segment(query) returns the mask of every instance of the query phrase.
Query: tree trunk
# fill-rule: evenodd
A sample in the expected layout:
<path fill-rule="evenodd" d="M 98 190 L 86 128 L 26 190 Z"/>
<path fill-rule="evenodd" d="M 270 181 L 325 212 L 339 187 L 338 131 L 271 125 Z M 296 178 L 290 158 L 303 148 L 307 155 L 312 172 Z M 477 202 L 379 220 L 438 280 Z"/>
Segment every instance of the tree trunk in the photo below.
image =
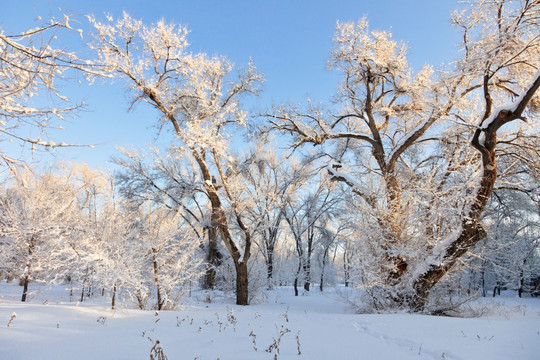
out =
<path fill-rule="evenodd" d="M 524 277 L 524 273 L 523 269 L 521 269 L 519 275 L 518 289 L 517 294 L 518 292 L 518 297 L 521 298 L 524 291 L 524 284 L 525 286 Z"/>
<path fill-rule="evenodd" d="M 330 246 L 327 246 L 324 251 L 323 256 L 321 270 L 320 284 L 319 288 L 321 292 L 323 291 L 324 283 L 324 274 L 328 257 L 328 252 L 330 248 Z"/>
<path fill-rule="evenodd" d="M 248 279 L 248 275 L 247 262 L 243 261 L 244 262 L 239 262 L 235 263 L 236 275 L 236 305 L 249 305 L 249 296 Z"/>
<path fill-rule="evenodd" d="M 164 300 L 162 298 L 162 293 L 159 279 L 158 270 L 158 265 L 156 257 L 156 249 L 152 248 L 153 258 L 153 264 L 154 278 L 156 286 L 157 296 L 157 310 L 162 310 Z"/>
<path fill-rule="evenodd" d="M 304 276 L 305 274 L 304 283 L 304 290 L 306 291 L 310 291 L 310 266 L 309 257 L 306 264 L 304 267 Z"/>
<path fill-rule="evenodd" d="M 273 246 L 269 247 L 267 247 L 267 257 L 266 261 L 267 269 L 267 286 L 268 290 L 274 289 L 273 288 Z"/>
<path fill-rule="evenodd" d="M 25 302 L 27 298 L 28 287 L 30 278 L 32 271 L 32 259 L 34 251 L 35 243 L 35 238 L 36 237 L 32 236 L 28 244 L 28 255 L 27 262 L 25 268 L 25 275 L 23 281 L 23 293 L 21 298 L 21 302 Z"/>
<path fill-rule="evenodd" d="M 481 279 L 482 293 L 482 297 L 486 297 L 485 274 L 485 261 L 483 261 L 482 264 Z"/>
<path fill-rule="evenodd" d="M 307 257 L 304 269 L 305 279 L 304 288 L 306 291 L 310 291 L 311 277 L 311 258 L 313 250 L 313 242 L 315 234 L 315 230 L 313 226 L 310 226 L 308 233 L 307 250 Z"/>
<path fill-rule="evenodd" d="M 295 240 L 296 244 L 296 248 L 298 256 L 298 261 L 299 261 L 297 270 L 294 282 L 294 289 L 295 297 L 299 295 L 298 287 L 299 277 L 302 270 L 304 261 L 303 260 L 303 252 L 301 243 L 301 239 L 297 236 Z"/>
<path fill-rule="evenodd" d="M 142 295 L 139 290 L 136 296 L 139 309 L 140 310 L 144 310 L 145 308 L 145 303 Z"/>
<path fill-rule="evenodd" d="M 216 268 L 220 265 L 222 256 L 218 249 L 218 231 L 215 226 L 208 229 L 208 253 L 206 269 L 205 280 L 203 287 L 206 289 L 213 289 L 215 286 Z"/>
<path fill-rule="evenodd" d="M 229 230 L 228 220 L 219 195 L 215 186 L 215 179 L 211 176 L 205 160 L 203 154 L 198 153 L 192 146 L 191 150 L 194 157 L 199 166 L 204 180 L 204 187 L 211 204 L 211 214 L 212 226 L 218 230 L 222 240 L 233 260 L 235 265 L 237 285 L 237 292 L 236 296 L 238 305 L 248 305 L 248 281 L 247 262 L 251 255 L 251 235 L 249 231 L 245 226 L 240 216 L 233 207 L 237 224 L 242 231 L 244 235 L 245 246 L 243 256 L 237 247 Z M 227 189 L 225 182 L 223 182 L 223 186 Z M 231 200 L 231 195 L 228 199 Z M 221 178 L 224 178 L 222 174 Z"/>
<path fill-rule="evenodd" d="M 349 287 L 350 283 L 350 272 L 351 270 L 350 259 L 347 248 L 345 248 L 345 250 L 343 254 L 343 260 L 344 280 L 344 285 L 345 287 Z"/>
<path fill-rule="evenodd" d="M 321 270 L 320 283 L 319 288 L 320 292 L 323 292 L 324 282 L 324 276 L 325 264 L 323 260 L 323 265 Z"/>
<path fill-rule="evenodd" d="M 29 274 L 28 274 L 24 277 L 23 282 L 23 293 L 22 295 L 21 302 L 25 302 L 27 298 L 28 289 L 29 283 Z"/>
<path fill-rule="evenodd" d="M 113 292 L 111 304 L 111 309 L 115 309 L 116 298 L 117 290 L 117 282 L 115 281 L 113 288 Z"/>

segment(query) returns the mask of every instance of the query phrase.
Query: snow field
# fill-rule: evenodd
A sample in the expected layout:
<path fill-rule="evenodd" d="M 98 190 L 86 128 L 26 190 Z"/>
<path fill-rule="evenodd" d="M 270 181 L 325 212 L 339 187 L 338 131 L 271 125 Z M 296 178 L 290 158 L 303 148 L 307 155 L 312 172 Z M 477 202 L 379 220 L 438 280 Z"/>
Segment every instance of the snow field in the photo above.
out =
<path fill-rule="evenodd" d="M 123 308 L 113 311 L 108 308 L 105 298 L 97 297 L 80 304 L 49 300 L 43 304 L 47 294 L 43 292 L 30 299 L 33 303 L 21 303 L 4 295 L 20 290 L 18 286 L 2 284 L 0 288 L 3 299 L 0 303 L 0 359 L 149 359 L 151 349 L 158 339 L 168 360 L 179 359 L 221 360 L 234 359 L 308 359 L 312 360 L 343 359 L 537 359 L 540 352 L 540 301 L 536 299 L 499 298 L 495 301 L 482 299 L 476 305 L 492 312 L 477 318 L 456 318 L 406 314 L 354 314 L 335 292 L 321 294 L 317 291 L 295 298 L 291 289 L 269 290 L 267 303 L 243 307 L 234 305 L 231 298 L 216 296 L 210 304 L 198 299 L 206 299 L 206 293 L 196 292 L 179 311 L 143 311 Z M 6 325 L 15 311 L 17 316 L 8 327 Z M 52 295 L 57 298 L 61 292 L 57 291 Z"/>

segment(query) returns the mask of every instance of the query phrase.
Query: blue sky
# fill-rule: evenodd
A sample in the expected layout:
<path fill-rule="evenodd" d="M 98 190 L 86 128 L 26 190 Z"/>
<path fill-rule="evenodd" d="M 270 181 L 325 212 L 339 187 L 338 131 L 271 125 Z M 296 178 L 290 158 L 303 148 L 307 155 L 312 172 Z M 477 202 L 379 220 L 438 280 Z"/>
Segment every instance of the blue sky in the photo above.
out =
<path fill-rule="evenodd" d="M 87 1 L 50 0 L 46 1 L 28 0 L 0 0 L 0 25 L 5 33 L 15 33 L 35 26 L 34 20 L 39 16 L 44 19 L 62 12 L 74 15 L 92 14 L 101 19 L 106 12 L 117 18 L 123 11 L 150 24 L 162 18 L 169 22 L 186 25 L 190 31 L 191 51 L 225 55 L 238 66 L 245 66 L 251 57 L 266 79 L 262 96 L 249 102 L 247 110 L 258 111 L 283 102 L 300 103 L 308 97 L 318 102 L 328 102 L 337 85 L 339 75 L 326 71 L 326 64 L 336 21 L 355 21 L 366 15 L 372 29 L 391 31 L 395 39 L 406 42 L 409 48 L 409 61 L 416 69 L 427 63 L 437 65 L 457 58 L 458 33 L 450 27 L 449 15 L 458 2 L 453 0 L 350 0 L 344 1 L 254 0 L 142 1 L 138 0 L 124 1 L 99 0 Z M 62 160 L 83 161 L 94 167 L 110 168 L 110 157 L 116 155 L 115 146 L 132 146 L 143 148 L 152 143 L 162 144 L 169 141 L 154 128 L 157 118 L 154 112 L 141 105 L 129 114 L 125 91 L 120 84 L 103 86 L 98 83 L 91 87 L 73 88 L 68 84 L 63 87 L 65 93 L 75 99 L 84 99 L 88 106 L 77 118 L 62 125 L 66 130 L 54 135 L 54 140 L 75 143 L 98 144 L 94 149 L 60 149 L 53 156 L 36 154 L 32 155 L 27 149 L 14 148 L 4 142 L 0 144 L 0 151 L 9 151 L 11 155 L 25 157 L 28 161 L 51 162 Z M 83 17 L 79 17 L 82 29 L 89 29 Z M 67 48 L 74 45 L 66 42 Z"/>

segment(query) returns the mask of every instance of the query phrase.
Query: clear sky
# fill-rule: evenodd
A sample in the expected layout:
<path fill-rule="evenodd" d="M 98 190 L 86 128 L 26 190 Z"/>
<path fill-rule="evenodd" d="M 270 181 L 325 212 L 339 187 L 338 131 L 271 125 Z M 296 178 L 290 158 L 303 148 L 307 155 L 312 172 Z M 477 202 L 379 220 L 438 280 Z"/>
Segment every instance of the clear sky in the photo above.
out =
<path fill-rule="evenodd" d="M 262 96 L 249 102 L 247 110 L 258 111 L 283 102 L 300 103 L 308 97 L 318 102 L 328 101 L 337 87 L 338 75 L 325 70 L 336 22 L 356 21 L 366 15 L 372 29 L 391 31 L 395 39 L 406 42 L 409 48 L 409 61 L 416 69 L 427 63 L 437 65 L 457 58 L 458 32 L 450 27 L 449 15 L 458 2 L 454 0 L 280 0 L 132 0 L 128 1 L 100 0 L 0 0 L 0 26 L 5 33 L 16 33 L 35 26 L 34 20 L 39 16 L 44 19 L 61 12 L 73 15 L 91 14 L 103 19 L 105 12 L 117 17 L 124 11 L 146 23 L 153 23 L 160 19 L 188 26 L 192 51 L 223 55 L 239 66 L 245 66 L 251 57 L 255 65 L 266 79 Z M 129 113 L 125 92 L 120 84 L 103 86 L 98 83 L 92 87 L 72 88 L 67 84 L 63 89 L 65 93 L 75 99 L 83 98 L 88 105 L 86 111 L 79 114 L 78 118 L 62 124 L 65 130 L 53 136 L 56 142 L 98 144 L 95 149 L 58 149 L 53 156 L 33 155 L 26 149 L 14 148 L 4 142 L 0 143 L 0 151 L 9 151 L 11 156 L 24 156 L 28 161 L 51 162 L 58 160 L 83 161 L 94 167 L 110 168 L 110 157 L 116 155 L 115 146 L 134 146 L 142 149 L 150 144 L 167 142 L 166 135 L 159 135 L 155 127 L 157 115 L 142 104 Z M 80 26 L 88 36 L 88 24 L 81 15 Z"/>

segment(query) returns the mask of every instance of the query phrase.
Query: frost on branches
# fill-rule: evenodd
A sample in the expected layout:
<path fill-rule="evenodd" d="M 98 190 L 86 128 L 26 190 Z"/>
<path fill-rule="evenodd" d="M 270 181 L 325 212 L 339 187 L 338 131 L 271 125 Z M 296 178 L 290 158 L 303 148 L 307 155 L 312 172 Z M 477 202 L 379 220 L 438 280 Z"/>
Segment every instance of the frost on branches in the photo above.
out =
<path fill-rule="evenodd" d="M 58 84 L 71 70 L 99 76 L 100 72 L 89 61 L 79 58 L 76 54 L 61 49 L 60 45 L 56 45 L 58 37 L 67 36 L 70 31 L 82 33 L 81 29 L 75 29 L 69 26 L 69 16 L 65 15 L 62 20 L 51 19 L 48 23 L 18 34 L 5 33 L 0 27 L 0 129 L 1 139 L 31 144 L 32 150 L 37 146 L 47 149 L 58 147 L 72 146 L 76 145 L 53 141 L 48 138 L 46 130 L 57 127 L 52 123 L 56 119 L 63 119 L 66 114 L 71 113 L 78 109 L 80 105 L 72 104 L 67 97 L 59 91 Z M 28 124 L 35 127 L 41 132 L 41 137 L 32 138 L 22 134 L 21 128 Z M 16 164 L 18 160 L 0 152 L 0 159 L 8 166 Z M 44 102 L 37 99 L 42 99 L 45 94 L 50 97 Z"/>
<path fill-rule="evenodd" d="M 333 180 L 346 184 L 356 197 L 352 206 L 357 210 L 359 247 L 353 270 L 356 284 L 364 288 L 374 309 L 407 308 L 416 311 L 429 311 L 428 296 L 431 290 L 468 250 L 486 236 L 480 220 L 497 178 L 496 150 L 525 141 L 527 124 L 514 122 L 514 127 L 504 129 L 511 140 L 497 147 L 497 134 L 502 126 L 513 121 L 537 116 L 540 78 L 538 53 L 540 49 L 539 27 L 540 3 L 535 1 L 478 0 L 453 15 L 453 22 L 462 32 L 462 57 L 438 71 L 428 65 L 415 73 L 407 63 L 405 46 L 393 40 L 389 32 L 370 31 L 367 20 L 338 24 L 329 66 L 343 75 L 336 98 L 337 107 L 326 109 L 308 102 L 305 108 L 282 106 L 268 116 L 274 127 L 290 135 L 293 150 L 309 143 L 319 147 L 330 163 L 326 168 Z M 472 135 L 473 152 L 468 145 Z"/>
<path fill-rule="evenodd" d="M 109 17 L 105 23 L 90 19 L 96 30 L 95 40 L 92 46 L 98 55 L 98 60 L 109 70 L 109 74 L 126 82 L 133 96 L 133 102 L 147 102 L 161 113 L 162 125 L 172 126 L 177 139 L 171 148 L 177 158 L 188 157 L 200 177 L 200 184 L 210 204 L 210 223 L 215 235 L 219 234 L 234 263 L 236 272 L 237 304 L 247 305 L 249 301 L 248 294 L 248 261 L 251 255 L 253 229 L 247 219 L 241 203 L 244 196 L 234 168 L 235 161 L 228 148 L 231 131 L 236 127 L 245 125 L 248 116 L 239 103 L 243 95 L 257 93 L 262 78 L 251 64 L 243 71 L 233 72 L 233 67 L 226 58 L 189 53 L 186 28 L 161 21 L 149 27 L 125 14 L 117 21 Z"/>
<path fill-rule="evenodd" d="M 0 273 L 7 274 L 8 278 L 18 278 L 23 287 L 22 302 L 26 301 L 30 282 L 36 279 L 52 281 L 66 264 L 61 257 L 56 257 L 64 246 L 70 242 L 75 232 L 75 217 L 77 206 L 77 192 L 66 176 L 49 173 L 39 175 L 29 170 L 21 172 L 15 183 L 3 190 L 0 199 L 0 244 L 2 248 L 2 254 L 0 258 Z"/>

